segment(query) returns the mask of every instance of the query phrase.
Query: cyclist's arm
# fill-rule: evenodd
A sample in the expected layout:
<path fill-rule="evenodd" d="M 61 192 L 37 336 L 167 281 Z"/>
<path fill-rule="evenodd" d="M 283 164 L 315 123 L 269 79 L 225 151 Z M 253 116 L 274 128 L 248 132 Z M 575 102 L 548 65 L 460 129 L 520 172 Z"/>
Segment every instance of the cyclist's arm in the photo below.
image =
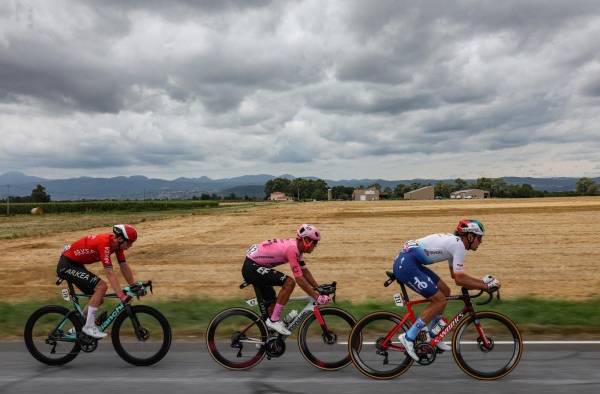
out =
<path fill-rule="evenodd" d="M 297 284 L 310 296 L 316 299 L 319 295 L 320 294 L 313 289 L 314 286 L 310 284 L 305 275 L 300 277 L 296 277 L 295 279 Z"/>
<path fill-rule="evenodd" d="M 463 272 L 454 272 L 451 268 L 451 273 L 452 277 L 455 281 L 456 285 L 470 289 L 475 289 L 486 290 L 489 288 L 484 284 L 482 280 L 471 276 Z"/>
<path fill-rule="evenodd" d="M 130 267 L 126 262 L 121 262 L 123 263 L 119 263 L 120 269 L 123 276 L 126 280 L 129 285 L 133 285 L 135 282 L 134 278 L 133 273 Z"/>
<path fill-rule="evenodd" d="M 118 279 L 112 268 L 113 267 L 105 267 L 104 269 L 108 280 L 115 293 L 118 295 L 123 292 L 122 291 Z"/>
<path fill-rule="evenodd" d="M 318 284 L 311 273 L 308 268 L 304 267 L 303 266 L 302 272 L 303 270 L 303 276 L 308 282 L 312 287 L 318 287 Z"/>

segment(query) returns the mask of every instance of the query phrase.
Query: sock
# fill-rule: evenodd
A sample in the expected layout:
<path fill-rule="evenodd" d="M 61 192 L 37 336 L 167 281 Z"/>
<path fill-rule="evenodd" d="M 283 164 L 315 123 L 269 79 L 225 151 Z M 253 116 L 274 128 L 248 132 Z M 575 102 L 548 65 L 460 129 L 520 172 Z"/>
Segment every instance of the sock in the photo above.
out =
<path fill-rule="evenodd" d="M 419 332 L 422 328 L 426 326 L 425 322 L 419 317 L 416 321 L 407 332 L 405 337 L 409 340 L 414 341 Z"/>
<path fill-rule="evenodd" d="M 280 320 L 281 313 L 283 309 L 284 305 L 277 303 L 274 308 L 270 319 L 274 322 Z"/>
<path fill-rule="evenodd" d="M 431 321 L 428 325 L 428 331 L 430 335 L 433 338 L 435 336 L 432 332 L 433 327 L 437 324 L 440 319 L 442 319 L 442 315 L 436 315 Z"/>
<path fill-rule="evenodd" d="M 95 322 L 96 314 L 98 308 L 96 307 L 88 306 L 88 310 L 86 324 L 84 324 L 88 327 L 92 327 L 95 326 Z"/>

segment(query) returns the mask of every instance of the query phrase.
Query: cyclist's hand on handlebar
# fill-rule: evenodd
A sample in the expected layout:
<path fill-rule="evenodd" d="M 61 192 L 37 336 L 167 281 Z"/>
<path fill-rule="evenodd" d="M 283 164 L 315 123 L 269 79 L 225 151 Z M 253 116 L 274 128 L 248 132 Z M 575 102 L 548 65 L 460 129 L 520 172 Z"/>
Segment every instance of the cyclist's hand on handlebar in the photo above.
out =
<path fill-rule="evenodd" d="M 482 279 L 487 288 L 488 291 L 494 291 L 498 290 L 501 286 L 501 284 L 499 280 L 490 275 L 485 275 Z"/>
<path fill-rule="evenodd" d="M 316 299 L 316 303 L 319 305 L 323 305 L 328 303 L 332 300 L 331 299 L 328 295 L 319 295 Z"/>
<path fill-rule="evenodd" d="M 141 281 L 138 281 L 131 285 L 130 284 L 130 288 L 131 292 L 135 293 L 138 298 L 147 294 L 147 292 Z"/>

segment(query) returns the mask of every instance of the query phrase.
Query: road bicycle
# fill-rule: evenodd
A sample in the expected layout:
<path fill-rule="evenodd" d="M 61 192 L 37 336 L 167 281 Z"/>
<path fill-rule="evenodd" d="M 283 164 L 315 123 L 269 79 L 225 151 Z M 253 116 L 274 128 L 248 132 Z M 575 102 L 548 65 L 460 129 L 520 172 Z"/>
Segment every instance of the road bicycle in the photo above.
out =
<path fill-rule="evenodd" d="M 492 311 L 475 311 L 471 300 L 482 295 L 485 291 L 480 291 L 474 295 L 470 295 L 468 289 L 462 288 L 461 295 L 445 297 L 451 301 L 462 301 L 465 305 L 434 338 L 430 339 L 425 329 L 421 331 L 415 341 L 415 350 L 419 358 L 418 364 L 426 366 L 433 363 L 439 353 L 443 352 L 436 347 L 451 330 L 455 329 L 452 341 L 452 352 L 454 360 L 462 371 L 474 378 L 484 380 L 495 380 L 507 375 L 518 365 L 523 351 L 523 339 L 515 323 L 506 316 Z M 416 320 L 412 306 L 429 302 L 428 300 L 409 301 L 405 286 L 397 280 L 392 272 L 386 272 L 388 278 L 384 284 L 385 288 L 396 280 L 400 285 L 402 293 L 395 294 L 394 299 L 397 306 L 406 306 L 407 313 L 403 316 L 391 312 L 381 311 L 368 314 L 358 321 L 350 334 L 349 351 L 352 360 L 357 369 L 367 376 L 377 379 L 390 379 L 405 373 L 413 364 L 413 360 L 405 351 L 397 336 L 407 331 Z M 476 305 L 484 305 L 492 300 L 494 292 L 488 292 L 488 299 Z"/>
<path fill-rule="evenodd" d="M 265 356 L 269 359 L 279 357 L 286 352 L 286 337 L 268 328 L 265 323 L 268 316 L 268 305 L 254 298 L 245 301 L 252 307 L 260 306 L 261 316 L 248 308 L 229 308 L 218 313 L 208 325 L 206 337 L 208 351 L 215 361 L 224 367 L 233 370 L 243 370 L 251 368 L 261 362 Z M 293 297 L 291 301 L 307 301 L 306 305 L 297 316 L 287 323 L 287 328 L 292 331 L 299 326 L 297 337 L 300 352 L 309 363 L 320 369 L 327 370 L 335 370 L 343 368 L 351 362 L 347 349 L 348 334 L 357 321 L 351 314 L 337 307 L 317 305 L 313 297 Z M 319 294 L 331 296 L 335 303 L 336 282 L 314 288 Z M 249 283 L 243 282 L 239 289 L 246 287 Z"/>
<path fill-rule="evenodd" d="M 111 338 L 114 349 L 123 360 L 137 366 L 148 366 L 160 361 L 167 353 L 170 347 L 172 336 L 169 323 L 162 313 L 148 305 L 131 305 L 130 301 L 136 296 L 145 295 L 148 289 L 152 293 L 152 281 L 122 289 L 128 297 L 126 301 L 118 303 L 110 313 L 102 312 L 95 322 L 103 333 L 112 323 Z M 73 309 L 58 305 L 44 306 L 33 312 L 25 325 L 24 338 L 28 350 L 35 359 L 48 365 L 63 365 L 73 360 L 81 352 L 90 353 L 97 349 L 98 340 L 83 333 L 82 329 L 86 320 L 79 302 L 79 297 L 90 298 L 91 295 L 76 293 L 71 282 L 67 280 L 68 288 L 62 288 L 61 293 L 64 300 L 72 303 Z M 118 298 L 115 293 L 106 294 L 104 298 Z M 58 287 L 64 280 L 59 278 L 56 283 Z"/>

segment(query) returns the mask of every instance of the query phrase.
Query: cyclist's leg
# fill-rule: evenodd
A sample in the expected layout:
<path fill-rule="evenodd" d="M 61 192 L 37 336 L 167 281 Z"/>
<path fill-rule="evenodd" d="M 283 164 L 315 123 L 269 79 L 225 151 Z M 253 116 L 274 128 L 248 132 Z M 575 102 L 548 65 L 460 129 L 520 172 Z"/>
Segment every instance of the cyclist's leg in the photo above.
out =
<path fill-rule="evenodd" d="M 446 297 L 450 296 L 451 292 L 451 291 L 447 284 L 441 279 L 437 282 L 438 290 L 442 293 L 444 297 Z M 439 320 L 443 318 L 443 309 L 439 314 L 435 315 L 429 322 L 428 327 L 431 335 L 432 328 L 437 324 Z"/>
<path fill-rule="evenodd" d="M 61 278 L 71 282 L 85 294 L 92 295 L 88 304 L 83 311 L 84 316 L 87 316 L 86 325 L 90 325 L 95 324 L 95 316 L 97 309 L 101 304 L 107 289 L 106 283 L 93 273 L 87 270 L 84 265 L 73 262 L 64 256 L 61 256 L 57 269 L 57 275 Z"/>
<path fill-rule="evenodd" d="M 449 287 L 440 279 L 438 275 L 423 265 L 419 265 L 418 268 L 422 273 L 424 278 L 426 277 L 429 283 L 434 283 L 436 287 L 420 294 L 422 295 L 430 300 L 432 302 L 421 312 L 421 317 L 425 323 L 429 323 L 437 317 L 438 315 L 441 316 L 447 304 L 446 291 L 449 296 L 450 291 Z"/>
<path fill-rule="evenodd" d="M 282 307 L 277 306 L 281 301 L 285 301 L 280 305 L 285 305 L 289 299 L 295 284 L 293 280 L 286 275 L 272 268 L 262 266 L 247 258 L 242 269 L 242 274 L 245 280 L 254 286 L 257 297 L 262 299 L 267 307 L 267 311 L 261 311 L 261 313 L 267 313 L 271 318 L 278 317 L 277 313 L 281 313 Z M 276 296 L 273 286 L 281 286 L 283 287 L 278 296 Z"/>
<path fill-rule="evenodd" d="M 287 303 L 294 289 L 295 285 L 295 281 L 290 277 L 282 273 L 278 272 L 278 274 L 285 275 L 285 279 L 277 297 L 277 301 L 271 313 L 271 320 L 274 321 L 280 320 L 281 313 L 284 307 Z"/>
<path fill-rule="evenodd" d="M 414 341 L 419 333 L 433 317 L 443 310 L 447 302 L 446 298 L 438 288 L 437 284 L 440 280 L 438 276 L 430 270 L 425 267 L 418 261 L 418 257 L 409 251 L 401 253 L 395 260 L 393 267 L 396 278 L 413 290 L 424 297 L 431 300 L 431 302 L 407 332 L 405 337 L 410 341 Z"/>

